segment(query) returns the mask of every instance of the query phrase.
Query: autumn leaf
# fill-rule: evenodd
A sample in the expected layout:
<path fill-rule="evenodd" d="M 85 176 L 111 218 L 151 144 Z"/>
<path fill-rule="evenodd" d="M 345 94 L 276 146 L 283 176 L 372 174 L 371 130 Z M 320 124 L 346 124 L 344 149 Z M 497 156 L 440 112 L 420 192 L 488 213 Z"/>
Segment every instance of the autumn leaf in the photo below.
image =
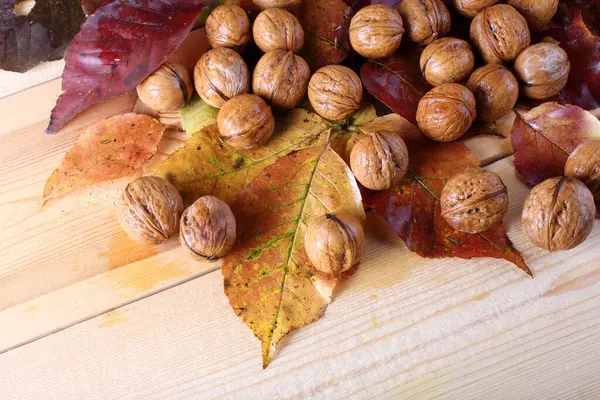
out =
<path fill-rule="evenodd" d="M 189 135 L 199 131 L 205 127 L 216 123 L 217 117 L 219 111 L 220 110 L 209 105 L 205 102 L 196 93 L 192 98 L 179 112 L 181 115 L 182 123 L 182 127 Z"/>
<path fill-rule="evenodd" d="M 128 113 L 112 117 L 94 124 L 87 128 L 73 148 L 69 150 L 63 159 L 59 168 L 52 173 L 45 186 L 43 196 L 43 201 L 63 195 L 77 188 L 91 184 L 110 180 L 129 175 L 138 169 L 156 153 L 158 144 L 164 134 L 165 126 L 152 117 L 141 114 Z"/>
<path fill-rule="evenodd" d="M 109 99 L 134 89 L 138 83 L 158 68 L 186 37 L 202 9 L 202 3 L 182 0 L 166 2 L 159 0 L 122 0 L 104 6 L 88 17 L 68 48 L 66 58 L 66 65 L 62 78 L 63 91 L 53 109 L 47 132 L 54 133 L 78 113 L 92 105 Z"/>
<path fill-rule="evenodd" d="M 223 144 L 219 137 L 217 125 L 210 125 L 193 134 L 184 147 L 174 153 L 160 165 L 156 174 L 170 181 L 180 192 L 185 202 L 189 204 L 204 195 L 212 194 L 231 205 L 237 193 L 250 183 L 265 167 L 275 162 L 277 158 L 303 147 L 325 145 L 329 138 L 330 123 L 315 114 L 303 109 L 294 109 L 285 116 L 276 118 L 275 133 L 265 146 L 248 150 L 237 150 Z M 196 129 L 192 126 L 191 131 Z"/>
<path fill-rule="evenodd" d="M 103 6 L 111 3 L 116 0 L 81 0 L 81 6 L 86 16 L 93 14 L 97 9 L 102 7 Z"/>
<path fill-rule="evenodd" d="M 277 345 L 284 336 L 294 329 L 300 328 L 321 317 L 330 299 L 332 284 L 327 292 L 320 292 L 321 283 L 316 277 L 304 251 L 304 236 L 306 228 L 312 219 L 327 213 L 348 212 L 364 221 L 365 217 L 359 189 L 351 172 L 342 159 L 327 145 L 294 151 L 263 170 L 251 184 L 238 194 L 232 208 L 236 217 L 239 235 L 234 250 L 225 257 L 222 269 L 225 292 L 234 311 L 248 326 L 262 343 L 263 368 L 267 366 L 273 358 Z"/>

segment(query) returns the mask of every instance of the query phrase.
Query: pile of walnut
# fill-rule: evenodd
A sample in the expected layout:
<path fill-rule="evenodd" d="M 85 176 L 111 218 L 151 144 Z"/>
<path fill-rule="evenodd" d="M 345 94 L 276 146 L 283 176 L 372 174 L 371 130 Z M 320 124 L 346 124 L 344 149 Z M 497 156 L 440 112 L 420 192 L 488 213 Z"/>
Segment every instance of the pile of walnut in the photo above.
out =
<path fill-rule="evenodd" d="M 370 59 L 388 57 L 398 50 L 404 35 L 410 40 L 425 47 L 420 59 L 420 67 L 424 77 L 434 88 L 422 97 L 415 117 L 422 133 L 434 141 L 445 142 L 460 139 L 476 120 L 495 122 L 514 108 L 520 92 L 531 99 L 545 99 L 558 93 L 566 84 L 570 68 L 567 54 L 557 44 L 543 43 L 530 46 L 530 31 L 545 28 L 557 10 L 558 0 L 509 0 L 507 4 L 497 4 L 498 0 L 454 0 L 454 6 L 462 15 L 472 18 L 470 40 L 486 64 L 475 70 L 475 57 L 471 43 L 447 36 L 451 26 L 450 12 L 441 0 L 404 0 L 396 10 L 382 4 L 363 7 L 352 19 L 349 32 L 351 45 L 358 54 Z M 218 6 L 206 20 L 206 33 L 212 47 L 195 65 L 193 81 L 183 66 L 166 64 L 138 86 L 139 97 L 148 106 L 160 112 L 177 111 L 190 97 L 194 88 L 205 102 L 219 109 L 217 123 L 222 141 L 233 148 L 244 149 L 265 145 L 274 132 L 275 122 L 271 108 L 290 111 L 307 96 L 314 111 L 328 120 L 345 120 L 359 109 L 363 94 L 361 79 L 353 70 L 339 65 L 325 66 L 312 74 L 306 61 L 296 54 L 304 44 L 304 31 L 297 18 L 284 8 L 298 6 L 299 0 L 254 0 L 263 10 L 252 24 L 244 10 L 236 5 Z M 159 178 L 150 176 L 138 179 L 127 186 L 120 205 L 119 220 L 131 237 L 143 243 L 158 244 L 179 230 L 182 245 L 195 257 L 212 260 L 223 257 L 234 245 L 236 234 L 235 218 L 226 203 L 210 196 L 202 197 L 184 211 L 181 198 L 174 186 Z M 549 180 L 535 187 L 525 202 L 522 225 L 534 244 L 550 250 L 569 249 L 581 243 L 591 230 L 596 212 L 593 200 L 600 198 L 600 144 L 585 143 L 569 157 L 564 177 Z M 452 177 L 444 187 L 441 197 L 441 214 L 454 229 L 471 234 L 481 233 L 500 223 L 508 209 L 507 188 L 497 174 L 477 167 Z M 306 231 L 306 253 L 316 269 L 331 276 L 337 276 L 358 263 L 364 252 L 365 236 L 361 223 L 350 216 L 327 214 L 313 221 Z M 350 167 L 357 180 L 369 190 L 390 189 L 405 176 L 409 162 L 408 150 L 401 136 L 390 132 L 364 132 L 350 153 Z M 251 74 L 241 55 L 252 39 L 264 53 Z"/>

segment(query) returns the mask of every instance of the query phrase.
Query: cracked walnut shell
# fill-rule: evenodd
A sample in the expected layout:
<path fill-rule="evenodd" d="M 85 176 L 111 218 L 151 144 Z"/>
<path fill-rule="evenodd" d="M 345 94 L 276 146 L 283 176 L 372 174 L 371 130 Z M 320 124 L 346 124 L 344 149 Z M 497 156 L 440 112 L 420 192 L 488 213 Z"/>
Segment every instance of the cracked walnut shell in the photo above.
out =
<path fill-rule="evenodd" d="M 529 25 L 531 31 L 535 31 L 535 32 L 543 30 L 550 22 L 558 10 L 559 0 L 508 0 L 508 4 L 512 6 L 524 16 Z"/>
<path fill-rule="evenodd" d="M 594 196 L 595 201 L 600 201 L 600 140 L 588 140 L 579 145 L 569 156 L 566 163 L 564 172 L 566 176 L 578 179 L 588 187 Z"/>
<path fill-rule="evenodd" d="M 596 211 L 593 195 L 583 183 L 576 179 L 568 177 L 557 177 L 548 179 L 533 188 L 524 203 L 522 218 L 522 226 L 533 244 L 541 248 L 551 251 L 573 249 L 586 239 L 593 227 Z"/>
<path fill-rule="evenodd" d="M 441 214 L 452 227 L 458 231 L 472 234 L 481 233 L 502 222 L 503 218 L 507 211 L 509 203 L 507 189 L 499 175 L 481 168 L 472 168 L 452 177 L 443 188 L 440 201 L 441 205 Z"/>
<path fill-rule="evenodd" d="M 350 25 L 350 41 L 353 48 L 356 52 L 364 57 L 373 59 L 387 57 L 391 55 L 397 50 L 400 45 L 404 30 L 402 18 L 396 10 L 390 7 L 383 5 L 370 5 L 359 10 L 352 19 Z"/>
<path fill-rule="evenodd" d="M 212 11 L 206 21 L 205 26 L 206 33 L 209 44 L 214 48 L 225 47 L 236 49 L 242 49 L 248 44 L 251 38 L 251 28 L 250 21 L 245 11 L 240 7 L 236 5 L 221 5 Z"/>
<path fill-rule="evenodd" d="M 399 12 L 406 27 L 406 34 L 410 40 L 420 45 L 426 45 L 447 34 L 451 26 L 451 18 L 448 10 L 442 0 L 403 0 L 398 7 Z"/>
<path fill-rule="evenodd" d="M 515 75 L 521 86 L 521 93 L 530 98 L 535 99 L 545 99 L 553 96 L 559 92 L 566 86 L 570 70 L 570 63 L 566 52 L 558 45 L 551 43 L 540 43 L 526 48 L 517 58 L 514 67 Z"/>
<path fill-rule="evenodd" d="M 275 125 L 275 121 L 270 107 L 259 96 L 252 94 L 244 94 L 233 98 L 225 103 L 219 112 L 217 118 L 217 123 L 221 139 L 234 148 L 248 149 L 264 145 L 273 134 Z"/>
<path fill-rule="evenodd" d="M 474 71 L 467 83 L 467 86 L 472 92 L 475 97 L 477 106 L 477 114 L 479 119 L 486 122 L 493 122 L 498 120 L 512 110 L 518 100 L 519 92 L 519 86 L 517 81 L 513 74 L 502 65 L 494 64 L 488 64 Z"/>
<path fill-rule="evenodd" d="M 308 95 L 311 105 L 320 116 L 330 120 L 341 120 L 346 118 L 359 109 L 363 94 L 363 89 L 361 80 L 357 74 L 349 68 L 338 65 L 330 65 L 317 70 L 310 79 L 308 89 Z"/>
<path fill-rule="evenodd" d="M 304 43 L 304 31 L 299 21 L 294 15 L 287 11 L 276 8 L 270 8 L 260 13 L 254 22 L 253 29 L 253 35 L 255 43 L 263 52 L 267 53 L 276 50 L 282 50 L 294 52 L 298 52 L 302 47 Z"/>
<path fill-rule="evenodd" d="M 158 112 L 170 112 L 177 111 L 184 106 L 186 102 L 192 96 L 194 88 L 189 74 L 186 68 L 180 64 L 165 63 L 138 85 L 136 89 L 139 97 L 143 104 Z"/>
<path fill-rule="evenodd" d="M 454 6 L 457 11 L 462 15 L 466 17 L 471 18 L 475 17 L 479 12 L 486 8 L 494 5 L 501 0 L 454 0 Z"/>
<path fill-rule="evenodd" d="M 420 57 L 420 67 L 424 78 L 433 86 L 437 86 L 446 83 L 462 82 L 468 78 L 473 70 L 475 61 L 471 46 L 464 40 L 449 37 L 436 40 L 425 48 Z"/>

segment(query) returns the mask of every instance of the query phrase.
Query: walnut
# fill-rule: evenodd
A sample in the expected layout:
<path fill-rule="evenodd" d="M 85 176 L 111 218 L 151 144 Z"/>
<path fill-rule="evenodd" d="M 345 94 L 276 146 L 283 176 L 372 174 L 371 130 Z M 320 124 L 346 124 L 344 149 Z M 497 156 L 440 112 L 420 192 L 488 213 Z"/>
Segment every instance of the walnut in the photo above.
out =
<path fill-rule="evenodd" d="M 475 97 L 477 106 L 477 114 L 479 119 L 488 122 L 493 122 L 499 119 L 508 113 L 515 105 L 518 99 L 519 93 L 519 88 L 517 80 L 511 72 L 503 66 L 495 64 L 488 64 L 474 71 L 467 83 L 467 87 L 471 90 Z"/>
<path fill-rule="evenodd" d="M 308 226 L 305 236 L 305 250 L 310 261 L 316 270 L 328 276 L 339 277 L 341 273 L 348 270 L 359 262 L 364 254 L 365 248 L 365 233 L 361 222 L 352 215 L 341 213 L 339 214 L 327 214 L 316 218 Z"/>
<path fill-rule="evenodd" d="M 564 172 L 566 176 L 578 179 L 584 183 L 591 191 L 596 201 L 600 201 L 600 140 L 588 140 L 578 146 L 571 154 L 568 158 L 566 163 Z"/>
<path fill-rule="evenodd" d="M 572 249 L 582 243 L 587 237 L 593 227 L 596 211 L 593 195 L 587 187 L 577 179 L 566 177 L 557 177 L 548 179 L 533 188 L 525 201 L 522 216 L 522 225 L 529 238 L 536 246 L 551 251 Z"/>
<path fill-rule="evenodd" d="M 212 11 L 206 21 L 205 26 L 206 35 L 209 43 L 213 48 L 226 47 L 236 49 L 242 49 L 247 45 L 251 38 L 250 29 L 251 28 L 250 21 L 245 11 L 240 7 L 236 5 L 221 5 Z"/>
<path fill-rule="evenodd" d="M 464 86 L 454 83 L 448 83 L 436 87 L 429 91 L 420 101 L 418 105 L 416 117 L 419 128 L 424 134 L 435 141 L 444 142 L 452 141 L 458 139 L 468 131 L 476 117 L 476 106 L 475 99 L 471 91 Z"/>
<path fill-rule="evenodd" d="M 529 46 L 531 41 L 530 33 L 525 19 L 519 12 L 509 5 L 499 4 L 487 8 L 476 15 L 471 24 L 470 31 L 470 40 L 480 52 L 484 60 L 488 63 L 494 63 L 501 64 L 513 62 L 521 52 Z"/>
<path fill-rule="evenodd" d="M 152 176 L 145 176 L 135 180 L 127 185 L 117 206 L 118 220 L 124 231 L 134 240 L 142 244 L 154 245 L 162 243 L 177 231 L 180 217 L 183 211 L 183 201 L 176 188 L 170 183 L 160 177 Z"/>
<path fill-rule="evenodd" d="M 400 45 L 404 31 L 402 18 L 396 10 L 390 7 L 383 5 L 370 5 L 359 10 L 352 19 L 350 25 L 350 41 L 353 48 L 358 54 L 368 58 L 382 58 L 390 56 L 397 50 Z"/>
<path fill-rule="evenodd" d="M 550 22 L 558 10 L 559 0 L 508 0 L 508 4 L 512 6 L 524 16 L 528 23 L 530 30 L 535 32 L 543 30 Z"/>
<path fill-rule="evenodd" d="M 246 64 L 240 55 L 236 52 L 227 48 L 216 48 L 204 53 L 195 66 L 194 75 L 194 79 L 197 92 L 204 101 L 210 105 L 218 108 L 222 107 L 225 102 L 231 98 L 241 94 L 247 93 L 249 88 L 249 72 Z"/>
<path fill-rule="evenodd" d="M 175 111 L 184 106 L 186 102 L 191 97 L 194 88 L 189 74 L 187 70 L 184 66 L 179 64 L 165 63 L 138 85 L 137 90 L 138 96 L 145 105 L 158 112 L 170 112 Z"/>
<path fill-rule="evenodd" d="M 414 42 L 421 45 L 426 45 L 432 42 L 438 38 L 447 34 L 451 26 L 451 18 L 448 10 L 442 0 L 403 0 L 398 7 L 398 10 L 406 27 L 407 34 L 409 39 Z"/>
<path fill-rule="evenodd" d="M 551 43 L 540 43 L 529 47 L 522 52 L 516 60 L 514 67 L 515 75 L 521 85 L 521 92 L 526 96 L 533 99 L 545 99 L 553 96 L 559 92 L 566 86 L 570 69 L 570 63 L 566 52 L 558 45 Z"/>
<path fill-rule="evenodd" d="M 319 115 L 330 120 L 341 120 L 346 118 L 359 109 L 363 94 L 362 82 L 357 74 L 349 68 L 338 65 L 330 65 L 317 70 L 310 79 L 308 89 L 308 94 L 311 105 Z"/>
<path fill-rule="evenodd" d="M 472 234 L 481 233 L 502 222 L 504 216 L 507 212 L 509 203 L 507 189 L 499 175 L 481 168 L 472 168 L 450 178 L 442 190 L 440 202 L 441 206 L 441 214 L 452 227 L 458 231 Z"/>
<path fill-rule="evenodd" d="M 260 59 L 255 68 L 253 75 L 253 90 L 254 94 L 258 95 L 268 102 L 274 107 L 285 110 L 294 108 L 306 95 L 310 74 L 310 68 L 304 59 L 291 52 L 287 52 L 282 50 L 276 50 L 266 54 Z"/>
<path fill-rule="evenodd" d="M 302 2 L 302 0 L 253 0 L 253 3 L 261 9 L 276 8 L 289 9 L 293 9 L 299 6 Z"/>
<path fill-rule="evenodd" d="M 232 248 L 236 239 L 236 220 L 230 208 L 226 203 L 215 197 L 211 196 L 202 196 L 183 212 L 180 222 L 180 240 L 182 245 L 194 259 L 201 260 L 215 261 L 225 256 Z"/>
<path fill-rule="evenodd" d="M 267 53 L 274 50 L 282 50 L 294 52 L 298 52 L 302 47 L 304 43 L 304 31 L 299 21 L 294 15 L 287 11 L 276 8 L 270 8 L 260 13 L 255 20 L 253 28 L 253 35 L 255 43 L 263 52 Z"/>
<path fill-rule="evenodd" d="M 271 109 L 259 96 L 252 94 L 244 94 L 233 98 L 225 103 L 219 112 L 217 118 L 217 123 L 221 138 L 224 141 L 234 148 L 241 148 L 246 149 L 264 145 L 273 134 L 275 123 Z"/>
<path fill-rule="evenodd" d="M 457 11 L 462 15 L 466 17 L 471 18 L 475 17 L 479 12 L 486 8 L 494 5 L 501 0 L 454 0 L 454 6 Z"/>
<path fill-rule="evenodd" d="M 446 83 L 461 82 L 467 79 L 473 70 L 474 66 L 474 55 L 470 45 L 464 40 L 453 38 L 443 38 L 433 42 L 425 48 L 420 57 L 420 66 L 423 76 L 431 85 L 436 86 Z"/>

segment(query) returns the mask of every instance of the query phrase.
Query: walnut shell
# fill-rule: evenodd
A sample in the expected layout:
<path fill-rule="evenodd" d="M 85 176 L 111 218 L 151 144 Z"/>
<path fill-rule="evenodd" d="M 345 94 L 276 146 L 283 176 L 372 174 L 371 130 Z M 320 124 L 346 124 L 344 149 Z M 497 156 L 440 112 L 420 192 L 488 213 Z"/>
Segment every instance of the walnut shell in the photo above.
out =
<path fill-rule="evenodd" d="M 246 63 L 238 53 L 228 48 L 216 48 L 204 53 L 195 66 L 194 74 L 194 78 L 196 89 L 201 98 L 207 103 L 212 106 L 218 108 L 222 107 L 225 102 L 231 98 L 248 92 L 249 88 L 249 72 Z"/>
<path fill-rule="evenodd" d="M 503 66 L 496 64 L 488 64 L 474 71 L 467 83 L 467 87 L 471 90 L 475 97 L 477 106 L 477 115 L 480 120 L 488 122 L 493 122 L 499 119 L 508 113 L 515 105 L 518 99 L 519 93 L 519 88 L 517 80 L 511 72 Z"/>
<path fill-rule="evenodd" d="M 508 0 L 508 4 L 512 6 L 523 15 L 528 23 L 530 30 L 535 32 L 543 30 L 550 22 L 558 10 L 559 0 Z"/>
<path fill-rule="evenodd" d="M 400 45 L 404 31 L 402 18 L 396 10 L 390 7 L 383 5 L 371 5 L 363 8 L 355 14 L 350 23 L 350 41 L 353 48 L 356 52 L 364 57 L 371 58 L 382 58 L 390 56 L 397 50 Z"/>
<path fill-rule="evenodd" d="M 421 45 L 426 45 L 432 42 L 438 38 L 447 34 L 451 26 L 451 18 L 448 10 L 442 0 L 403 0 L 398 7 L 398 10 L 406 27 L 406 31 L 409 39 L 414 42 Z"/>
<path fill-rule="evenodd" d="M 138 96 L 145 105 L 158 112 L 169 112 L 176 111 L 185 105 L 186 101 L 192 96 L 194 88 L 189 74 L 187 70 L 184 66 L 179 64 L 165 63 L 143 81 L 137 85 L 137 90 Z"/>
<path fill-rule="evenodd" d="M 497 4 L 501 0 L 454 0 L 454 6 L 457 11 L 462 15 L 466 17 L 471 18 L 475 17 L 479 12 L 486 8 Z"/>
<path fill-rule="evenodd" d="M 564 172 L 566 176 L 578 179 L 588 187 L 594 196 L 595 201 L 600 201 L 600 140 L 588 140 L 578 146 L 571 154 L 568 158 L 566 163 Z"/>
<path fill-rule="evenodd" d="M 142 244 L 154 245 L 162 243 L 177 231 L 180 217 L 183 211 L 183 201 L 177 189 L 169 182 L 159 177 L 153 176 L 145 176 L 135 180 L 127 185 L 121 196 L 117 207 L 118 221 L 125 232 L 135 241 Z"/>
<path fill-rule="evenodd" d="M 433 42 L 425 48 L 420 57 L 420 66 L 423 76 L 431 85 L 436 86 L 446 83 L 462 82 L 468 78 L 473 70 L 475 61 L 473 52 L 469 43 L 463 40 L 454 38 L 443 38 Z"/>
<path fill-rule="evenodd" d="M 213 48 L 224 47 L 236 49 L 242 49 L 248 44 L 251 38 L 251 28 L 250 21 L 245 11 L 240 7 L 236 5 L 221 5 L 212 11 L 206 21 L 205 26 L 206 35 L 209 43 Z"/>
<path fill-rule="evenodd" d="M 330 65 L 317 70 L 310 79 L 308 89 L 308 94 L 311 105 L 320 116 L 330 120 L 341 120 L 346 118 L 359 109 L 363 94 L 362 82 L 357 74 L 349 68 L 338 65 Z"/>
<path fill-rule="evenodd" d="M 587 187 L 577 179 L 566 177 L 557 177 L 548 179 L 533 188 L 524 203 L 522 218 L 522 226 L 533 244 L 541 248 L 551 251 L 572 249 L 580 244 L 586 239 L 593 227 L 596 211 L 593 195 Z"/>
<path fill-rule="evenodd" d="M 225 103 L 219 112 L 217 118 L 217 123 L 221 138 L 224 141 L 234 148 L 239 148 L 248 149 L 264 145 L 272 135 L 274 131 L 275 121 L 270 107 L 259 96 L 252 94 L 244 94 L 233 98 Z"/>
<path fill-rule="evenodd" d="M 429 91 L 420 101 L 418 105 L 416 117 L 418 125 L 423 134 L 436 141 L 443 142 L 448 142 L 458 139 L 468 131 L 476 117 L 476 104 L 475 99 L 471 91 L 464 86 L 454 83 L 448 83 L 436 87 Z"/>
<path fill-rule="evenodd" d="M 254 22 L 253 29 L 253 35 L 255 43 L 263 52 L 267 53 L 276 50 L 282 50 L 294 52 L 298 52 L 303 47 L 304 41 L 304 31 L 299 21 L 294 15 L 287 11 L 276 8 L 270 8 L 260 13 Z"/>
<path fill-rule="evenodd" d="M 527 48 L 530 44 L 531 40 L 530 34 L 526 20 L 519 12 L 509 5 L 499 4 L 487 8 L 476 15 L 471 24 L 470 31 L 470 40 L 480 52 L 484 60 L 488 63 L 494 63 L 501 64 L 513 62 L 521 52 Z"/>
<path fill-rule="evenodd" d="M 182 245 L 194 259 L 201 260 L 215 261 L 225 256 L 232 248 L 236 239 L 236 220 L 230 208 L 226 203 L 215 197 L 211 196 L 202 196 L 183 212 L 180 222 L 180 240 Z"/>
<path fill-rule="evenodd" d="M 353 174 L 360 183 L 367 188 L 373 190 L 383 190 L 388 189 L 397 184 L 405 175 L 407 171 L 409 159 L 408 151 L 403 139 L 400 135 L 394 132 L 386 131 L 380 132 L 370 132 L 359 139 L 354 145 L 350 154 L 350 164 Z"/>
<path fill-rule="evenodd" d="M 559 92 L 566 86 L 570 70 L 570 63 L 566 52 L 558 45 L 551 43 L 541 43 L 531 46 L 524 50 L 515 61 L 514 69 L 515 75 L 521 86 L 521 93 L 530 98 L 535 99 L 545 99 L 553 96 Z"/>
<path fill-rule="evenodd" d="M 302 2 L 302 0 L 253 0 L 254 4 L 261 9 L 276 8 L 289 9 L 293 9 L 299 6 Z"/>
<path fill-rule="evenodd" d="M 327 214 L 314 219 L 307 228 L 305 236 L 305 250 L 310 261 L 317 271 L 329 276 L 338 277 L 343 272 L 348 270 L 359 262 L 364 255 L 365 247 L 365 233 L 361 222 L 352 215 L 341 213 L 339 214 Z"/>
<path fill-rule="evenodd" d="M 441 214 L 452 227 L 458 231 L 472 234 L 481 233 L 502 222 L 504 216 L 507 212 L 509 203 L 507 189 L 499 175 L 481 168 L 472 168 L 452 177 L 443 188 L 440 201 L 441 205 Z"/>
<path fill-rule="evenodd" d="M 276 50 L 266 54 L 260 59 L 255 68 L 253 75 L 253 92 L 268 102 L 274 107 L 286 110 L 294 108 L 305 97 L 310 77 L 310 68 L 304 59 L 291 52 L 287 52 L 282 50 Z"/>

